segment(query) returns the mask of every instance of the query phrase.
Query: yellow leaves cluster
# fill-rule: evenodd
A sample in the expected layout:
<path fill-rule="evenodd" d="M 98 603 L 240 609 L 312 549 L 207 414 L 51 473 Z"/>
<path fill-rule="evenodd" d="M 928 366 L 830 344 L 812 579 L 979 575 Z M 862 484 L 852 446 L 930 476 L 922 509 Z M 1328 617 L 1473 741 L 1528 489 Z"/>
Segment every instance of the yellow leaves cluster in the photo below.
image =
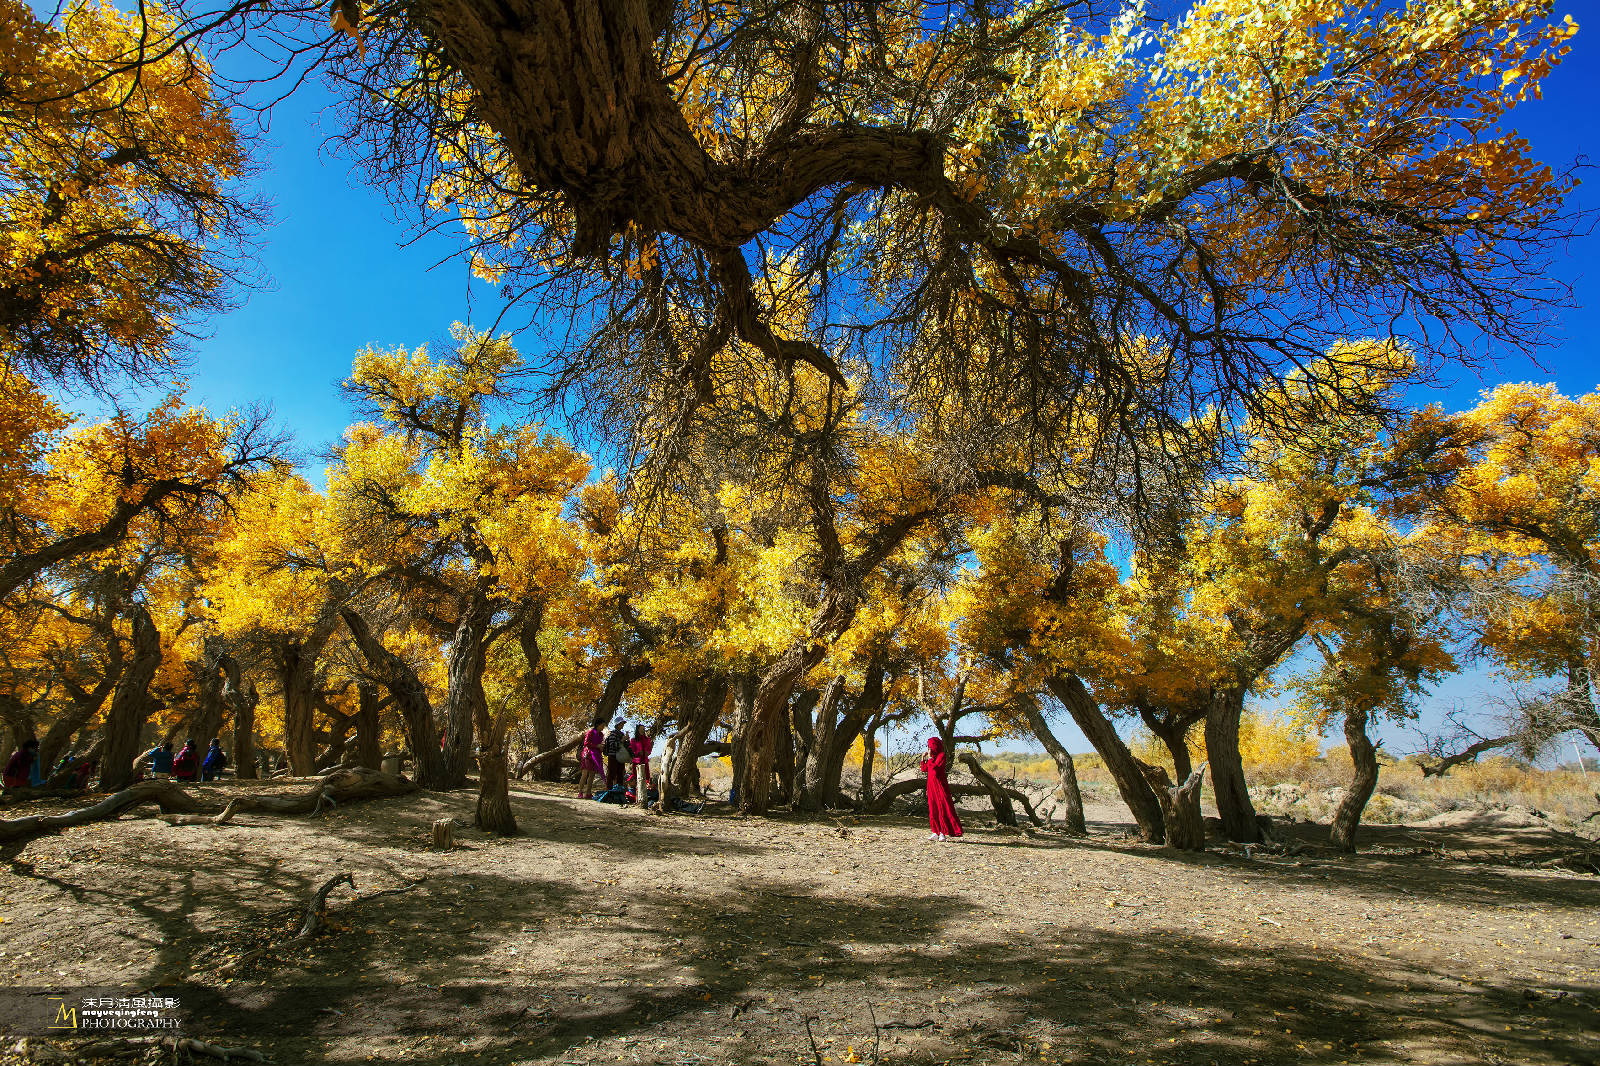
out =
<path fill-rule="evenodd" d="M 108 4 L 75 0 L 46 25 L 20 0 L 0 1 L 0 81 L 24 87 L 0 114 L 0 192 L 6 222 L 0 229 L 0 269 L 15 287 L 13 298 L 26 315 L 10 317 L 0 336 L 0 356 L 32 365 L 95 363 L 107 348 L 149 367 L 169 361 L 178 318 L 225 281 L 211 244 L 234 219 L 227 186 L 244 170 L 245 157 L 228 111 L 212 97 L 208 64 L 188 47 L 169 47 L 176 22 L 158 5 L 142 5 L 143 21 Z M 34 349 L 40 343 L 53 350 L 49 357 Z"/>

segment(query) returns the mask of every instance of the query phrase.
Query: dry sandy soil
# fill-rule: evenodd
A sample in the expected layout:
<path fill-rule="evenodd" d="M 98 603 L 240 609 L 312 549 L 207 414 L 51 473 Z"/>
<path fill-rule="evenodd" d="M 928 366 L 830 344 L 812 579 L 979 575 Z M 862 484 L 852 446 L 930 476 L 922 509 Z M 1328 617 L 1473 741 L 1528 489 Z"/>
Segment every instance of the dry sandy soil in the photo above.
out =
<path fill-rule="evenodd" d="M 514 786 L 523 836 L 499 841 L 465 829 L 462 846 L 444 855 L 424 848 L 434 818 L 472 815 L 471 791 L 352 804 L 311 819 L 248 814 L 229 827 L 173 826 L 145 815 L 72 830 L 0 852 L 0 985 L 163 989 L 182 998 L 197 1038 L 260 1050 L 277 1063 L 945 1063 L 1600 1062 L 1600 878 L 1532 865 L 1564 846 L 1549 830 L 1463 826 L 1383 828 L 1361 856 L 1211 853 L 1190 856 L 1128 842 L 1118 809 L 1096 809 L 1091 837 L 997 829 L 975 814 L 961 842 L 931 845 L 913 817 L 742 818 L 728 812 L 664 817 L 575 799 L 567 785 Z M 312 889 L 343 869 L 356 880 L 330 896 L 329 929 L 310 944 L 270 952 L 231 979 L 218 972 L 231 957 L 290 938 Z M 0 1047 L 0 1062 L 83 1061 L 83 1045 L 10 1037 Z"/>

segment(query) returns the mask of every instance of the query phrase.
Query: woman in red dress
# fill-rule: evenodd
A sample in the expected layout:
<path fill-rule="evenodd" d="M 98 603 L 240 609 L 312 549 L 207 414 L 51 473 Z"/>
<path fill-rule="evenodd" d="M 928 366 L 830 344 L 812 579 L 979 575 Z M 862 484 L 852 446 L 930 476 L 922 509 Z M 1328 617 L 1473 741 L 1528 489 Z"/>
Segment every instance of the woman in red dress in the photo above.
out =
<path fill-rule="evenodd" d="M 926 791 L 930 830 L 930 841 L 944 841 L 962 835 L 962 828 L 953 806 L 948 786 L 948 760 L 940 738 L 933 737 L 928 740 L 929 756 L 921 761 L 920 766 L 927 778 Z"/>

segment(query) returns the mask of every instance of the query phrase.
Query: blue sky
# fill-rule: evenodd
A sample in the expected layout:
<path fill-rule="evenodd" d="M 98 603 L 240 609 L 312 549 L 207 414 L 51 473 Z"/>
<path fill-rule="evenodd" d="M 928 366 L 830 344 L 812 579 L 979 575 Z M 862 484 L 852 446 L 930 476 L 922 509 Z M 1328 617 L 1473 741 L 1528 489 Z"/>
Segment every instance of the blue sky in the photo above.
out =
<path fill-rule="evenodd" d="M 271 404 L 309 457 L 337 438 L 349 418 L 336 386 L 362 345 L 412 345 L 439 339 L 456 319 L 490 324 L 501 306 L 494 291 L 471 279 L 457 252 L 456 228 L 419 236 L 354 165 L 325 144 L 342 127 L 335 100 L 313 84 L 272 110 L 256 189 L 272 203 L 275 222 L 262 238 L 260 263 L 272 283 L 249 296 L 244 306 L 211 325 L 210 335 L 193 348 L 191 399 L 217 411 L 262 400 Z M 1553 381 L 1570 394 L 1600 387 L 1600 276 L 1600 234 L 1577 238 L 1555 265 L 1557 276 L 1573 286 L 1575 307 L 1566 312 L 1537 363 L 1515 353 L 1500 353 L 1496 363 L 1478 372 L 1449 367 L 1438 387 L 1417 387 L 1412 397 L 1418 404 L 1437 400 L 1453 410 L 1468 405 L 1485 386 L 1508 380 Z M 1599 24 L 1574 38 L 1572 55 L 1545 82 L 1545 97 L 1517 109 L 1514 124 L 1543 160 L 1559 170 L 1579 161 L 1600 133 L 1600 28 Z M 1484 706 L 1505 689 L 1481 673 L 1466 673 L 1441 686 L 1424 710 L 1425 724 L 1453 705 Z M 1580 211 L 1600 211 L 1600 180 L 1579 186 L 1571 204 Z M 1415 747 L 1415 740 L 1390 727 L 1385 736 L 1397 752 Z M 1087 750 L 1082 738 L 1064 724 L 1063 739 L 1075 750 Z M 534 330 L 520 342 L 525 350 L 537 350 L 541 341 Z M 1582 6 L 1569 1 L 1556 17 Z"/>

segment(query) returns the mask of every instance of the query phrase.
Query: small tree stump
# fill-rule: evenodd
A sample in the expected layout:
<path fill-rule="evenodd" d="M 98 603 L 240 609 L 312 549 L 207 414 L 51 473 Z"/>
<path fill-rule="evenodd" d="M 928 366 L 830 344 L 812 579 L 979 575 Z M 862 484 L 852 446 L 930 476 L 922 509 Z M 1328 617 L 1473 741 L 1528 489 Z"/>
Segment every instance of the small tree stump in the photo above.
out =
<path fill-rule="evenodd" d="M 455 846 L 454 832 L 455 828 L 454 818 L 436 819 L 432 824 L 430 847 L 434 850 L 449 850 Z"/>
<path fill-rule="evenodd" d="M 1140 762 L 1140 767 L 1156 795 L 1162 809 L 1167 845 L 1182 851 L 1206 851 L 1204 827 L 1200 809 L 1200 790 L 1207 764 L 1203 764 L 1191 774 L 1181 786 L 1174 787 L 1165 768 Z"/>

